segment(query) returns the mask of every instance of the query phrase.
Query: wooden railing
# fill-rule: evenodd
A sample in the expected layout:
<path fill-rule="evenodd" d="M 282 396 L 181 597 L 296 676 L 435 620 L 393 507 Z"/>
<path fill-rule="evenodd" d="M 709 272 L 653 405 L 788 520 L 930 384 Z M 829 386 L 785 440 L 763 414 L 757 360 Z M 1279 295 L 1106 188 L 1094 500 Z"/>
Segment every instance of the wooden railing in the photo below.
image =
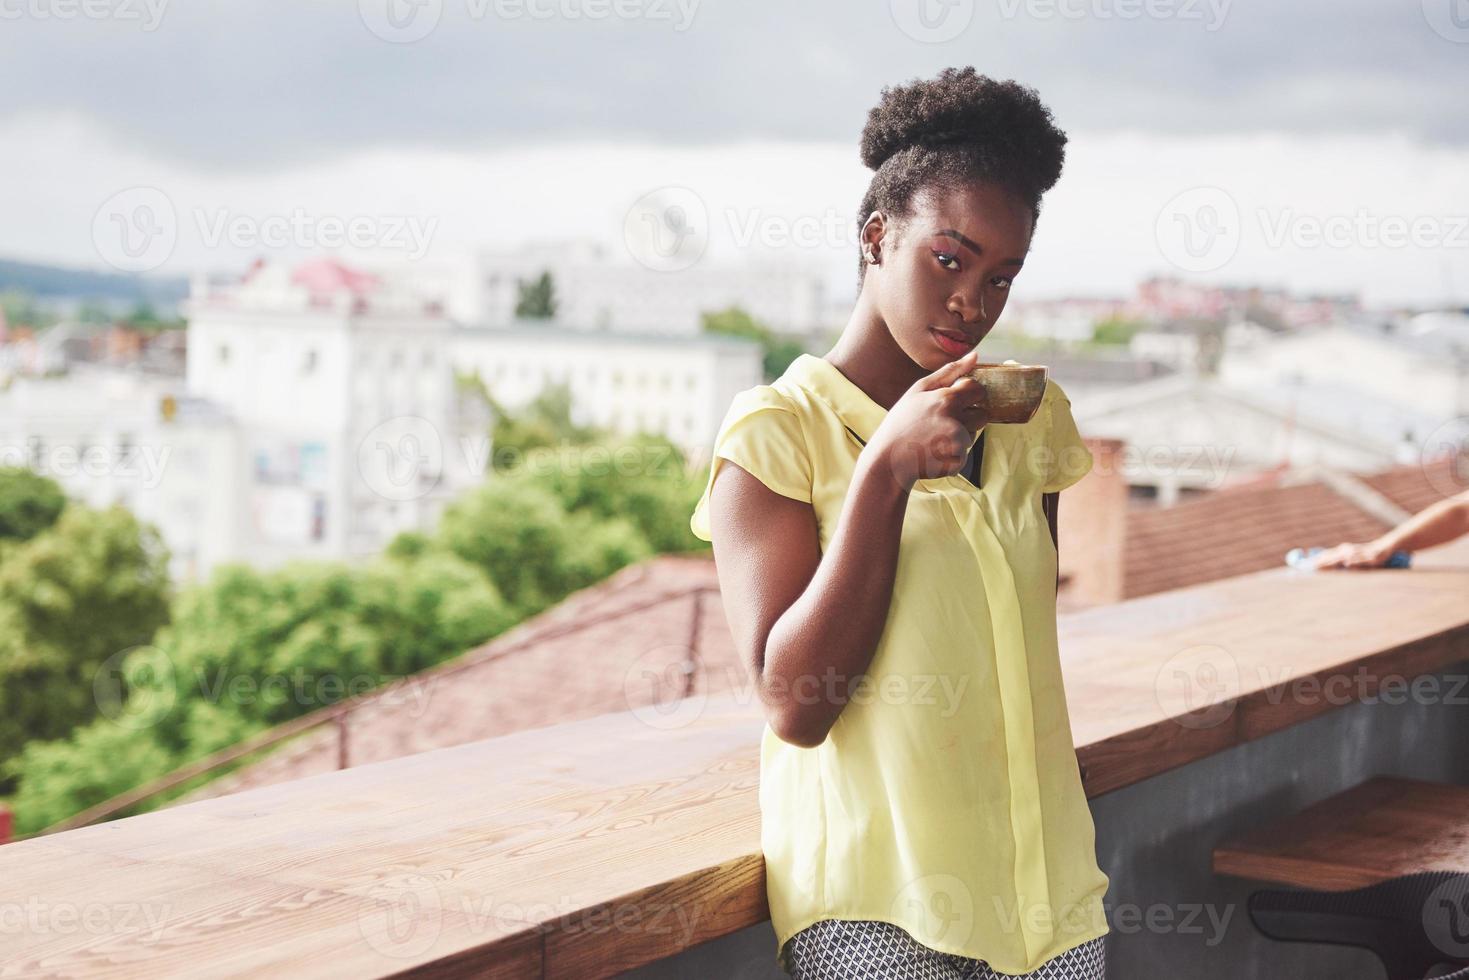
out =
<path fill-rule="evenodd" d="M 380 976 L 407 971 L 447 976 L 607 977 L 767 919 L 757 793 L 762 716 L 758 703 L 744 691 L 706 699 L 696 692 L 674 710 L 640 709 L 317 776 L 5 846 L 0 853 L 6 899 L 38 910 L 20 935 L 6 935 L 3 971 L 151 976 L 172 973 L 257 972 L 296 976 Z M 1064 616 L 1060 633 L 1070 715 L 1089 796 L 1107 793 L 1398 686 L 1469 657 L 1469 559 L 1405 571 L 1325 573 L 1266 572 Z M 64 927 L 90 914 L 99 927 L 91 934 Z"/>

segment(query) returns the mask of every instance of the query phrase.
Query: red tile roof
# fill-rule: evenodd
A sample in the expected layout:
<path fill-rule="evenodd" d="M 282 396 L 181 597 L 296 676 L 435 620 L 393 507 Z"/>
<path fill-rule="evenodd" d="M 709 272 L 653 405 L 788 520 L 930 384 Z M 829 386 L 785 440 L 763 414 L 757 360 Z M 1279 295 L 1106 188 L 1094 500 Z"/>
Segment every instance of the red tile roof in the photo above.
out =
<path fill-rule="evenodd" d="M 1285 553 L 1293 547 L 1329 546 L 1348 541 L 1361 541 L 1376 537 L 1391 526 L 1321 481 L 1313 481 L 1293 486 L 1252 485 L 1217 491 L 1201 498 L 1165 508 L 1136 510 L 1129 513 L 1124 561 L 1124 599 L 1281 566 Z M 1425 464 L 1407 464 L 1360 480 L 1411 514 L 1453 493 L 1454 481 L 1448 458 Z"/>

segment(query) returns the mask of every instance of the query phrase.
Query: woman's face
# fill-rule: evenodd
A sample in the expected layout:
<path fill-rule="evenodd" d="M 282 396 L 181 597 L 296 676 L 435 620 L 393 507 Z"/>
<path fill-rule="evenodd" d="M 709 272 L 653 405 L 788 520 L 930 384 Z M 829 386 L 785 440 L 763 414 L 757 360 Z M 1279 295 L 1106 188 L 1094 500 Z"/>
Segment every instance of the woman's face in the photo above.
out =
<path fill-rule="evenodd" d="M 1027 254 L 1033 225 L 1031 210 L 1014 195 L 993 185 L 982 184 L 955 191 L 916 194 L 913 214 L 894 228 L 891 220 L 869 219 L 862 239 L 873 244 L 881 264 L 866 266 L 864 288 L 875 288 L 877 309 L 897 345 L 927 373 L 965 354 L 990 332 L 1005 306 L 1009 290 Z"/>

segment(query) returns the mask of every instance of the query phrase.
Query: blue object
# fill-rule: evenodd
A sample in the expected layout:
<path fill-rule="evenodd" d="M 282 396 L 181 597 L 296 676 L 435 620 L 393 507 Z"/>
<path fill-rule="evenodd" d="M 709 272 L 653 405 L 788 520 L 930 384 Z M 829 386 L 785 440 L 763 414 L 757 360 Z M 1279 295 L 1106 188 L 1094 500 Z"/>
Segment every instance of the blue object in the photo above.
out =
<path fill-rule="evenodd" d="M 1326 549 L 1318 546 L 1313 546 L 1308 549 L 1294 548 L 1285 554 L 1285 563 L 1291 567 L 1304 570 L 1315 570 L 1315 557 Z M 1411 568 L 1412 552 L 1400 550 L 1394 550 L 1382 567 L 1396 569 Z"/>

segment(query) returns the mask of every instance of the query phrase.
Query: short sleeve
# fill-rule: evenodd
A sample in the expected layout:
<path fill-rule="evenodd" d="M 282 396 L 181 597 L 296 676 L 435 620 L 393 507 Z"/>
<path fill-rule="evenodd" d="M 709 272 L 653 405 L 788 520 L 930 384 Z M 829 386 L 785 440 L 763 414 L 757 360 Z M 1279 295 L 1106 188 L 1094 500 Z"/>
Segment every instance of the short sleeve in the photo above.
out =
<path fill-rule="evenodd" d="M 1071 402 L 1059 385 L 1052 380 L 1048 400 L 1048 421 L 1046 434 L 1047 448 L 1047 475 L 1041 491 L 1049 493 L 1059 492 L 1077 483 L 1093 468 L 1094 460 L 1091 452 L 1085 444 L 1078 430 L 1071 411 Z"/>
<path fill-rule="evenodd" d="M 704 541 L 712 541 L 708 509 L 712 487 L 722 460 L 731 460 L 753 475 L 774 492 L 804 502 L 812 501 L 812 470 L 799 417 L 784 396 L 770 385 L 762 385 L 740 392 L 734 399 L 722 423 L 714 443 L 709 474 L 704 491 L 691 516 L 690 527 L 694 535 Z"/>

